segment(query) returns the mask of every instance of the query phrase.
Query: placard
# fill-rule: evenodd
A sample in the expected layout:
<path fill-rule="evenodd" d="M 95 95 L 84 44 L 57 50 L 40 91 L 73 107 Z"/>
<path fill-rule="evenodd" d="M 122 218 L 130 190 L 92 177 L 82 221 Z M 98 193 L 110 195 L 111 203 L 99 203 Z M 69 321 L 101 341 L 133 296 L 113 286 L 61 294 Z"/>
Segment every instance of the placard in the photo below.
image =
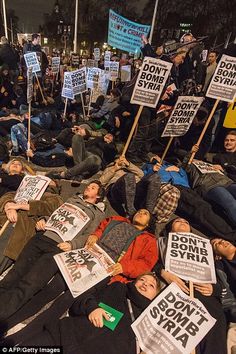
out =
<path fill-rule="evenodd" d="M 36 52 L 29 52 L 25 54 L 24 53 L 24 57 L 26 64 L 27 68 L 32 67 L 32 72 L 35 73 L 40 72 L 41 70 L 40 65 Z"/>
<path fill-rule="evenodd" d="M 71 72 L 64 72 L 64 79 L 62 91 L 62 97 L 70 99 L 74 99 L 74 94 L 73 89 L 71 76 Z"/>
<path fill-rule="evenodd" d="M 51 180 L 51 179 L 45 176 L 38 175 L 36 176 L 26 175 L 23 179 L 20 185 L 17 190 L 15 195 L 14 200 L 17 203 L 26 203 L 31 200 L 40 200 L 42 196 L 49 184 Z"/>

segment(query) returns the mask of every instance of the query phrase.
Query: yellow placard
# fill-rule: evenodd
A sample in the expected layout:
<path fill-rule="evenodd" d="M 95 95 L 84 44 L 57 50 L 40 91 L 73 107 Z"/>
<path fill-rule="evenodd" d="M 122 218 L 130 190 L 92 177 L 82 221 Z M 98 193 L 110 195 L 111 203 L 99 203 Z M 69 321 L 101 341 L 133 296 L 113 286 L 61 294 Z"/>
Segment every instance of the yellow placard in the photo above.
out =
<path fill-rule="evenodd" d="M 223 125 L 226 128 L 236 129 L 236 99 L 231 103 L 228 108 Z"/>

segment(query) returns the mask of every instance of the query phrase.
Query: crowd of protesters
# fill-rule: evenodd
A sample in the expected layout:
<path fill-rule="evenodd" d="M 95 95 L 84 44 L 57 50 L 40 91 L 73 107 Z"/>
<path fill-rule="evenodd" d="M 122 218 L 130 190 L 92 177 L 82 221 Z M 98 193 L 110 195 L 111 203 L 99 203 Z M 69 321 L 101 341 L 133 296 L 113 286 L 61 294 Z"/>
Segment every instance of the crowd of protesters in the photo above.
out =
<path fill-rule="evenodd" d="M 232 354 L 236 348 L 236 341 L 227 345 L 227 333 L 235 331 L 236 315 L 236 111 L 235 102 L 234 129 L 223 127 L 229 103 L 221 101 L 199 147 L 196 144 L 214 103 L 213 99 L 204 96 L 222 54 L 236 56 L 236 44 L 231 44 L 221 52 L 209 47 L 207 57 L 203 58 L 204 43 L 187 32 L 174 47 L 169 47 L 167 42 L 159 42 L 156 50 L 150 45 L 147 38 L 143 36 L 140 58 L 135 59 L 127 55 L 112 55 L 111 60 L 120 62 L 120 66 L 131 65 L 131 81 L 123 82 L 118 78 L 113 84 L 109 84 L 107 95 L 101 95 L 90 105 L 88 92 L 83 94 L 87 114 L 85 116 L 80 95 L 69 101 L 65 115 L 65 101 L 61 96 L 64 72 L 83 67 L 85 58 L 80 58 L 76 65 L 70 56 L 61 57 L 61 66 L 58 75 L 53 75 L 51 68 L 51 58 L 43 52 L 39 43 L 39 35 L 33 34 L 31 42 L 25 44 L 21 51 L 14 49 L 5 37 L 1 37 L 0 58 L 0 226 L 8 220 L 10 224 L 0 238 L 0 273 L 5 275 L 0 282 L 0 303 L 1 345 L 63 346 L 65 353 L 108 353 L 133 354 L 137 352 L 135 337 L 130 325 L 159 293 L 161 288 L 173 282 L 189 295 L 188 283 L 164 269 L 164 256 L 169 232 L 193 232 L 211 240 L 215 261 L 217 284 L 194 284 L 195 294 L 217 322 L 196 348 L 198 354 Z M 116 262 L 111 269 L 112 275 L 103 282 L 76 299 L 73 298 L 53 258 L 58 253 L 84 247 L 90 247 L 96 243 Z M 138 126 L 125 155 L 121 154 L 139 107 L 130 103 L 132 93 L 144 56 L 158 58 L 173 64 L 167 83 L 156 108 L 144 107 Z M 68 202 L 81 208 L 90 220 L 70 242 L 65 242 L 54 232 L 44 230 L 48 218 L 64 201 L 58 186 L 59 180 L 67 180 L 81 186 L 80 193 L 69 198 Z M 203 101 L 189 130 L 183 137 L 175 138 L 163 162 L 161 158 L 168 139 L 160 137 L 179 95 L 190 96 L 203 96 Z M 53 181 L 44 193 L 40 201 L 31 201 L 24 205 L 14 202 L 14 195 L 27 171 L 28 159 L 35 170 L 40 166 Z M 37 52 L 41 65 L 41 76 L 39 82 L 34 82 L 31 118 L 28 112 L 26 84 L 26 66 L 22 55 L 28 52 Z M 124 317 L 115 331 L 107 331 L 102 325 L 108 314 L 97 305 L 102 301 L 124 313 Z M 203 174 L 192 164 L 188 164 L 191 152 L 195 152 L 195 158 L 213 164 L 215 172 Z M 28 143 L 28 119 L 31 120 L 30 147 Z M 126 299 L 131 301 L 133 308 L 132 317 Z M 101 57 L 97 67 L 104 69 L 104 61 Z M 69 308 L 69 317 L 64 316 Z M 59 56 L 58 51 L 51 56 Z"/>

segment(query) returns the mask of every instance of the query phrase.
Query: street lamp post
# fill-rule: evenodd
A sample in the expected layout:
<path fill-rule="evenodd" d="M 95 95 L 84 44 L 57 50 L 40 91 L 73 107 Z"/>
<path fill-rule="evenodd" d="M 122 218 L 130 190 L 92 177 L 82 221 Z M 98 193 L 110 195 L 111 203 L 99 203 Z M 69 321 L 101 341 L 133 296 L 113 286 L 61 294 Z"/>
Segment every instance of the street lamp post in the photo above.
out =
<path fill-rule="evenodd" d="M 74 53 L 77 53 L 77 41 L 78 25 L 78 0 L 76 0 L 75 9 L 75 21 L 74 36 Z"/>
<path fill-rule="evenodd" d="M 6 15 L 6 9 L 5 0 L 2 0 L 3 12 L 4 22 L 5 36 L 8 40 L 7 22 Z"/>
<path fill-rule="evenodd" d="M 155 25 L 155 22 L 157 10 L 158 4 L 158 0 L 156 0 L 155 5 L 153 16 L 152 21 L 151 30 L 149 38 L 149 42 L 150 44 L 152 43 L 152 39 Z"/>

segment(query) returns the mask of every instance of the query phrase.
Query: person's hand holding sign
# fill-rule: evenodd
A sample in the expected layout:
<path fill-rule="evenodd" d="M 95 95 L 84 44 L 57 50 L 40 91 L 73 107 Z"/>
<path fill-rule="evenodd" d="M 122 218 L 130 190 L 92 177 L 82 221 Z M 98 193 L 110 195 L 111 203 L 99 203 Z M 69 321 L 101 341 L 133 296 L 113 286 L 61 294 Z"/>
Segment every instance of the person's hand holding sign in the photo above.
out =
<path fill-rule="evenodd" d="M 60 243 L 56 246 L 59 248 L 64 252 L 71 251 L 72 249 L 72 245 L 68 242 L 63 242 L 61 243 Z"/>
<path fill-rule="evenodd" d="M 97 308 L 90 313 L 88 317 L 89 321 L 96 327 L 102 328 L 103 326 L 103 317 L 107 320 L 109 320 L 109 317 L 104 309 L 100 308 Z"/>
<path fill-rule="evenodd" d="M 194 283 L 194 286 L 195 290 L 199 291 L 202 295 L 207 296 L 211 296 L 213 292 L 213 288 L 212 284 L 202 284 Z"/>
<path fill-rule="evenodd" d="M 113 265 L 107 270 L 110 272 L 112 272 L 112 274 L 110 275 L 114 276 L 118 274 L 119 274 L 123 273 L 123 269 L 121 264 L 119 263 L 117 263 Z"/>
<path fill-rule="evenodd" d="M 44 219 L 42 219 L 36 222 L 36 226 L 35 227 L 37 231 L 41 231 L 41 230 L 45 231 L 46 220 Z"/>
<path fill-rule="evenodd" d="M 86 244 L 85 245 L 86 248 L 90 248 L 94 246 L 93 245 L 97 242 L 98 238 L 96 235 L 90 235 L 87 240 Z"/>
<path fill-rule="evenodd" d="M 173 282 L 177 284 L 181 290 L 188 294 L 189 294 L 189 289 L 186 285 L 183 280 L 182 280 L 177 276 L 163 269 L 161 271 L 161 277 L 169 284 L 171 284 Z"/>

